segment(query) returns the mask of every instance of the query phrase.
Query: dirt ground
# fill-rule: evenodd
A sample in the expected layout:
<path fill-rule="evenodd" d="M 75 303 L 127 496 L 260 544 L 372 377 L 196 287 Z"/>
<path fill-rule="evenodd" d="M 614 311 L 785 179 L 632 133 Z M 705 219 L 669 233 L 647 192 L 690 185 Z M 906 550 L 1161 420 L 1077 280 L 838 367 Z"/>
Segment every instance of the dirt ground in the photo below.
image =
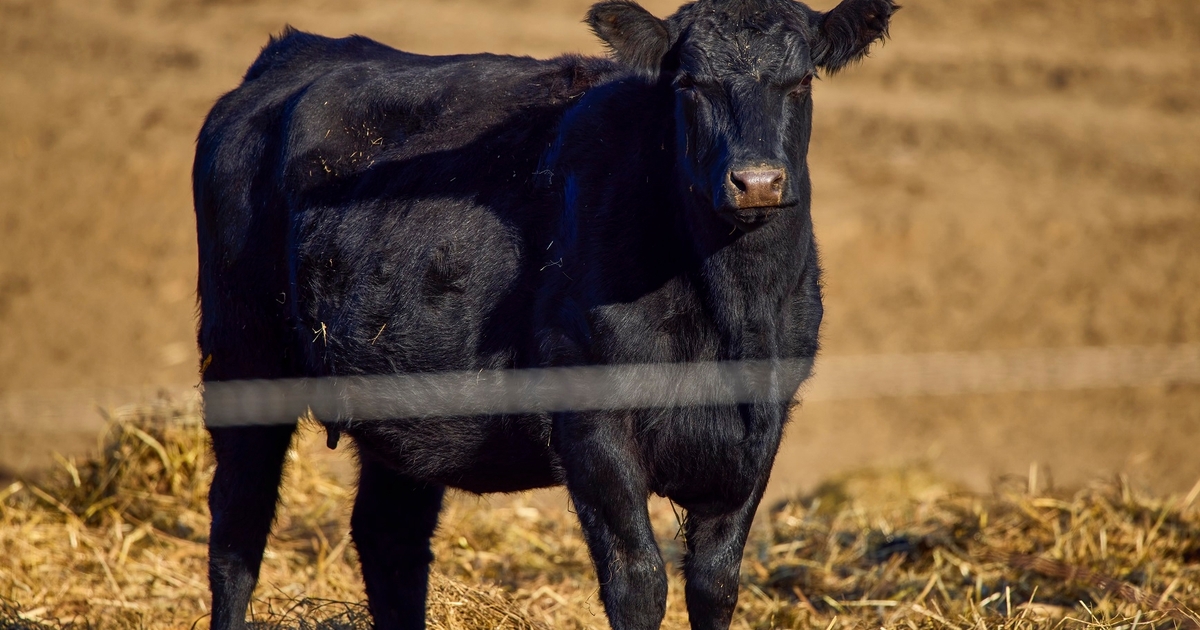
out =
<path fill-rule="evenodd" d="M 811 163 L 815 185 L 814 215 L 827 273 L 826 356 L 1200 342 L 1200 3 L 1191 0 L 910 0 L 895 18 L 891 40 L 862 65 L 818 82 Z M 548 56 L 567 51 L 600 52 L 580 21 L 588 3 L 578 0 L 0 0 L 0 378 L 0 396 L 43 390 L 141 385 L 186 386 L 195 381 L 195 248 L 189 177 L 195 135 L 209 106 L 234 86 L 261 46 L 287 23 L 330 36 L 359 33 L 414 52 L 435 53 L 486 51 Z M 1168 387 L 824 402 L 805 405 L 797 415 L 777 464 L 774 492 L 791 492 L 849 468 L 922 464 L 971 486 L 984 487 L 999 474 L 1025 473 L 1034 461 L 1064 485 L 1121 471 L 1161 492 L 1187 491 L 1200 475 L 1200 385 Z M 0 437 L 0 467 L 22 470 L 53 448 L 70 450 L 90 441 L 63 429 L 100 421 L 86 406 L 79 417 L 41 419 Z M 660 16 L 674 10 L 674 0 L 645 1 Z"/>

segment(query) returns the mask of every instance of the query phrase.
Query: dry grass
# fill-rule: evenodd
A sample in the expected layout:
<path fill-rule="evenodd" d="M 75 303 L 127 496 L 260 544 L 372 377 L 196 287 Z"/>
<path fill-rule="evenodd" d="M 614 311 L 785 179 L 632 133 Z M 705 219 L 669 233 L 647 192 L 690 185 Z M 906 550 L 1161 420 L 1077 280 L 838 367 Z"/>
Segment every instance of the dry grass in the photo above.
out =
<path fill-rule="evenodd" d="M 1144 496 L 1118 480 L 1074 492 L 1038 491 L 1028 479 L 1001 482 L 989 496 L 960 492 L 919 470 L 859 474 L 828 482 L 810 496 L 764 509 L 746 553 L 736 628 L 1021 628 L 1158 626 L 1200 627 L 1200 510 L 1195 495 L 1162 499 Z M 205 498 L 212 463 L 196 410 L 165 403 L 156 407 L 118 410 L 97 455 L 84 461 L 62 460 L 55 470 L 0 490 L 0 628 L 87 627 L 206 627 L 205 540 L 207 525 Z M 430 595 L 431 629 L 606 627 L 596 584 L 577 525 L 565 506 L 522 495 L 495 501 L 459 496 L 449 500 L 435 548 L 438 557 Z M 294 450 L 281 510 L 253 609 L 263 628 L 369 628 L 347 522 L 350 492 L 308 454 L 320 437 L 307 430 Z M 651 509 L 668 562 L 678 565 L 677 517 L 667 502 L 654 501 Z M 673 571 L 666 627 L 687 627 L 680 577 Z"/>

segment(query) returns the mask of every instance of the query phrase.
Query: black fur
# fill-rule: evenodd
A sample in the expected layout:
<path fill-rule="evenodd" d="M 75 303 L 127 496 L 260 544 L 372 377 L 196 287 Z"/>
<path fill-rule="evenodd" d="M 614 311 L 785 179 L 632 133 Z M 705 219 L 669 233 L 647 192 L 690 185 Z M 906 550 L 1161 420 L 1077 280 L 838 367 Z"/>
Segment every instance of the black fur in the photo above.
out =
<path fill-rule="evenodd" d="M 885 29 L 892 5 L 885 0 L 848 0 L 826 15 L 789 0 L 700 0 L 661 22 L 630 2 L 602 2 L 588 18 L 613 49 L 615 61 L 573 57 L 548 60 L 482 55 L 423 58 L 356 37 L 334 40 L 289 30 L 269 43 L 237 89 L 217 102 L 201 131 L 193 175 L 200 258 L 200 344 L 206 362 L 205 381 L 659 362 L 808 359 L 816 355 L 822 310 L 806 156 L 812 119 L 808 78 L 819 65 L 833 69 L 860 55 Z M 649 492 L 670 497 L 687 510 L 686 598 L 693 628 L 727 628 L 736 602 L 740 555 L 777 449 L 798 377 L 779 375 L 772 399 L 741 406 L 358 422 L 353 417 L 321 419 L 354 439 L 362 467 L 352 524 L 372 613 L 379 628 L 422 627 L 430 545 L 444 488 L 504 492 L 565 483 L 575 505 L 600 578 L 602 599 L 613 628 L 657 628 L 664 613 L 667 576 L 645 512 Z M 211 429 L 218 465 L 211 494 L 210 572 L 214 628 L 241 628 L 275 507 L 284 454 L 295 426 Z M 788 173 L 780 207 L 743 209 L 733 202 L 730 170 L 763 163 Z"/>

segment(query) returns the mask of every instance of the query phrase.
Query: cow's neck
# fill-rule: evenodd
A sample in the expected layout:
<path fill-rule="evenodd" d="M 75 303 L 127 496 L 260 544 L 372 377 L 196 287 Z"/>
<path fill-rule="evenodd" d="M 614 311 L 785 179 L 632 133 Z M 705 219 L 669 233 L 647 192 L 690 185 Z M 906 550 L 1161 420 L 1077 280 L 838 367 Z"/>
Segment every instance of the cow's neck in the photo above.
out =
<path fill-rule="evenodd" d="M 731 359 L 767 358 L 778 354 L 778 336 L 789 299 L 797 288 L 806 265 L 812 234 L 808 199 L 801 204 L 784 210 L 771 222 L 754 232 L 733 231 L 729 223 L 720 219 L 713 211 L 697 207 L 681 207 L 686 231 L 690 235 L 697 262 L 695 280 L 700 297 L 727 344 Z"/>

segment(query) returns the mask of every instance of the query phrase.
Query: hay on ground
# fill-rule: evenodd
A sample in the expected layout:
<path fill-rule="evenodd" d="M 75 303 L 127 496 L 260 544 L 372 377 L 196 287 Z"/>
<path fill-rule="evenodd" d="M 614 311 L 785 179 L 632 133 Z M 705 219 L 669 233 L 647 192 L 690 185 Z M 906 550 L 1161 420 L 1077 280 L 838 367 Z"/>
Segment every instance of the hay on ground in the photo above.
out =
<path fill-rule="evenodd" d="M 1028 480 L 1003 481 L 987 496 L 958 491 L 919 469 L 855 474 L 826 483 L 811 495 L 764 508 L 747 549 L 735 628 L 997 628 L 1118 627 L 1144 624 L 1200 628 L 1200 507 L 1194 497 L 1149 498 L 1118 479 L 1075 491 L 1030 491 Z M 62 460 L 53 471 L 0 488 L 0 629 L 207 627 L 206 542 L 208 518 L 205 500 L 213 463 L 195 407 L 163 404 L 115 411 L 107 435 L 94 457 Z M 457 495 L 448 501 L 434 546 L 437 557 L 430 588 L 429 625 L 434 630 L 588 628 L 607 626 L 585 545 L 568 505 L 533 508 L 522 496 L 494 501 Z M 348 520 L 351 491 L 308 455 L 321 436 L 304 430 L 292 452 L 281 507 L 252 608 L 258 628 L 369 628 Z M 651 511 L 668 563 L 679 565 L 678 517 L 666 502 L 655 502 Z M 672 570 L 666 628 L 688 627 L 681 578 Z"/>

